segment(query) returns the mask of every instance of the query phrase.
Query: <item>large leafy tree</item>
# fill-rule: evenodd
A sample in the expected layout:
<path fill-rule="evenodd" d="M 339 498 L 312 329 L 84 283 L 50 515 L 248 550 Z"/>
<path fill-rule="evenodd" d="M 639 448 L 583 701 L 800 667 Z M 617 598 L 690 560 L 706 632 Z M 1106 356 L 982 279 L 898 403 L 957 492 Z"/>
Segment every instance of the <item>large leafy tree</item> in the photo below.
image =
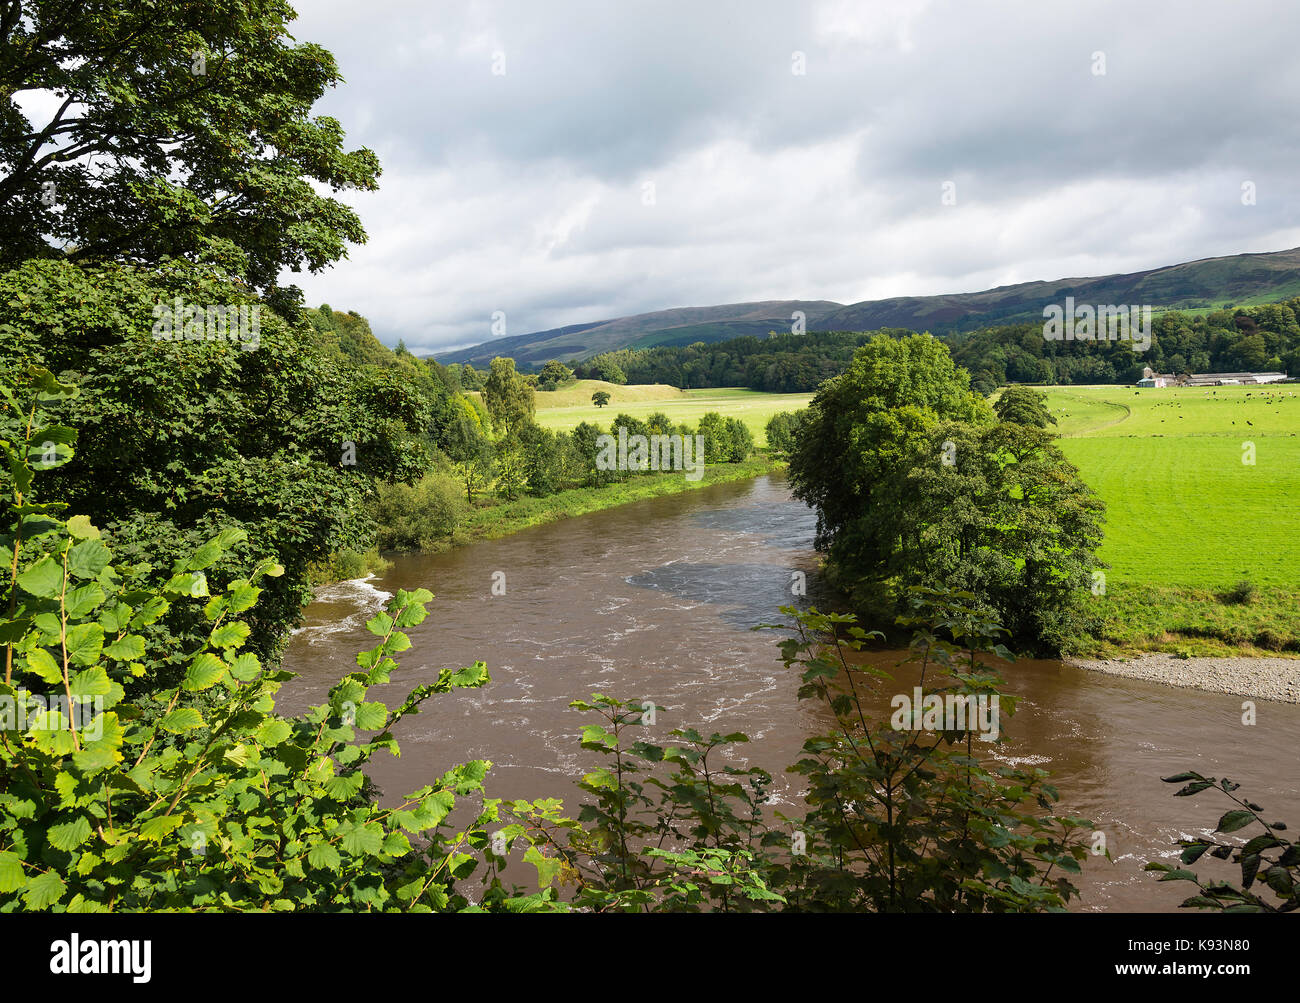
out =
<path fill-rule="evenodd" d="M 330 195 L 317 192 L 313 182 L 332 190 L 375 189 L 380 165 L 371 150 L 345 151 L 339 121 L 309 114 L 313 103 L 341 79 L 335 60 L 323 47 L 294 41 L 287 30 L 296 13 L 285 0 L 100 0 L 0 0 L 0 265 L 62 251 L 78 262 L 120 258 L 155 262 L 169 256 L 216 255 L 263 293 L 275 292 L 281 270 L 320 269 L 346 255 L 346 243 L 365 241 L 358 215 Z M 34 123 L 22 109 L 50 108 Z M 295 296 L 272 296 L 272 302 L 293 301 Z"/>
<path fill-rule="evenodd" d="M 514 359 L 499 356 L 491 361 L 489 374 L 483 385 L 483 395 L 496 438 L 497 458 L 502 489 L 507 499 L 516 497 L 522 484 L 521 455 L 522 448 L 521 437 L 525 428 L 532 420 L 535 410 L 534 390 L 516 370 Z"/>
<path fill-rule="evenodd" d="M 823 383 L 810 405 L 788 470 L 794 494 L 818 511 L 817 544 L 849 566 L 867 568 L 885 563 L 894 542 L 876 523 L 885 514 L 877 501 L 877 486 L 904 456 L 909 441 L 923 436 L 940 420 L 987 422 L 993 418 L 987 404 L 969 389 L 969 375 L 955 365 L 946 347 L 928 334 L 897 338 L 881 335 L 859 348 L 845 374 Z"/>
<path fill-rule="evenodd" d="M 993 406 L 999 421 L 1044 428 L 1051 424 L 1056 424 L 1056 420 L 1052 415 L 1044 393 L 1029 386 L 1014 384 L 1003 389 Z"/>
<path fill-rule="evenodd" d="M 167 566 L 223 529 L 240 529 L 248 538 L 232 551 L 231 566 L 275 555 L 287 572 L 267 589 L 253 617 L 255 646 L 261 654 L 272 654 L 306 599 L 307 564 L 343 547 L 363 550 L 371 545 L 373 526 L 366 511 L 377 479 L 415 480 L 429 463 L 424 438 L 430 404 L 399 368 L 353 367 L 321 350 L 310 327 L 262 310 L 259 347 L 252 351 L 231 342 L 158 340 L 153 337 L 153 306 L 178 296 L 191 303 L 232 303 L 250 298 L 239 285 L 211 268 L 175 260 L 156 270 L 115 264 L 83 266 L 63 261 L 33 261 L 0 275 L 0 369 L 13 373 L 35 364 L 60 374 L 80 392 L 52 406 L 57 420 L 82 431 L 76 458 L 46 475 L 48 495 L 93 516 L 111 546 L 126 559 Z M 182 650 L 181 637 L 202 624 L 174 618 L 164 623 L 179 639 L 170 649 Z M 220 564 L 209 572 L 215 586 L 229 571 Z"/>

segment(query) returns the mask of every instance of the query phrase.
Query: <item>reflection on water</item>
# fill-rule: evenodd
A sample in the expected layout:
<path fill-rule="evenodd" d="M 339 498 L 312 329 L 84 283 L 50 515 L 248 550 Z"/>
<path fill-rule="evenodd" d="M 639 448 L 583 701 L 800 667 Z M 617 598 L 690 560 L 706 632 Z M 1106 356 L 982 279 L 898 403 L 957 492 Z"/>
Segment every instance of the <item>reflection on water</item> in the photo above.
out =
<path fill-rule="evenodd" d="M 595 691 L 656 702 L 660 730 L 687 727 L 749 733 L 748 761 L 774 773 L 774 799 L 787 810 L 798 802 L 796 779 L 783 773 L 806 738 L 827 724 L 819 708 L 797 701 L 798 679 L 780 663 L 774 632 L 749 629 L 779 619 L 779 605 L 829 605 L 812 550 L 814 515 L 790 497 L 782 480 L 766 477 L 635 503 L 442 554 L 399 556 L 384 575 L 321 590 L 285 655 L 285 666 L 301 675 L 286 685 L 281 709 L 295 712 L 318 700 L 374 641 L 363 626 L 395 589 L 425 587 L 437 596 L 383 698 L 391 703 L 412 686 L 433 680 L 439 669 L 486 660 L 494 681 L 482 690 L 436 697 L 398 729 L 404 755 L 375 760 L 373 775 L 390 796 L 398 796 L 467 757 L 493 760 L 490 790 L 500 797 L 562 796 L 573 808 L 579 792 L 570 784 L 594 763 L 577 745 L 583 719 L 566 705 Z M 1189 769 L 1235 779 L 1276 818 L 1300 818 L 1297 766 L 1300 707 L 1260 702 L 1256 727 L 1241 725 L 1241 698 L 1181 690 L 1085 672 L 1054 662 L 1021 662 L 1006 668 L 1007 689 L 1023 698 L 994 755 L 1005 763 L 1049 769 L 1062 795 L 1060 812 L 1092 818 L 1105 833 L 1116 864 L 1091 860 L 1081 881 L 1084 909 L 1171 909 L 1192 886 L 1158 883 L 1140 870 L 1147 860 L 1173 858 L 1176 839 L 1205 832 L 1226 808 L 1209 793 L 1180 799 L 1158 777 Z M 807 597 L 791 596 L 792 573 L 806 574 Z M 493 572 L 505 572 L 506 596 L 491 596 Z M 879 713 L 888 713 L 888 693 L 880 693 Z"/>

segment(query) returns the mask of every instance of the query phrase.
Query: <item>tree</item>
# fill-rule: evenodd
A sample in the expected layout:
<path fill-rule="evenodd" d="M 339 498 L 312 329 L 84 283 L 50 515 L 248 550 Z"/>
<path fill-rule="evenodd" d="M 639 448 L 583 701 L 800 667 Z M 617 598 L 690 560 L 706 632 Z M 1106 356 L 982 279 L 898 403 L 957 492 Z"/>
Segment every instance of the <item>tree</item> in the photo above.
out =
<path fill-rule="evenodd" d="M 507 357 L 499 357 L 492 360 L 488 377 L 484 382 L 483 393 L 496 438 L 497 458 L 505 497 L 512 499 L 516 497 L 522 481 L 522 473 L 519 468 L 520 456 L 520 436 L 525 426 L 530 423 L 535 411 L 534 391 L 516 370 L 514 360 Z"/>
<path fill-rule="evenodd" d="M 971 593 L 1022 647 L 1050 654 L 1098 627 L 1092 575 L 1102 567 L 1095 554 L 1101 543 L 1104 506 L 1053 442 L 1055 435 L 1034 425 L 1009 422 L 989 425 L 943 422 L 925 437 L 908 443 L 908 452 L 878 485 L 879 527 L 893 543 L 884 565 L 857 578 L 886 584 L 898 594 L 917 585 Z"/>
<path fill-rule="evenodd" d="M 473 490 L 486 486 L 491 474 L 493 451 L 491 439 L 485 429 L 486 415 L 480 415 L 471 398 L 457 397 L 455 403 L 455 408 L 445 434 L 443 447 L 455 466 L 459 475 L 465 486 L 467 501 L 473 505 Z"/>
<path fill-rule="evenodd" d="M 594 392 L 591 399 L 594 405 L 598 408 L 602 408 L 609 404 L 611 395 L 606 391 L 601 390 Z"/>
<path fill-rule="evenodd" d="M 1049 424 L 1056 424 L 1055 418 L 1051 415 L 1045 394 L 1031 387 L 1017 384 L 1005 387 L 992 407 L 999 421 L 1044 428 Z"/>
<path fill-rule="evenodd" d="M 309 114 L 314 103 L 341 79 L 334 57 L 318 45 L 294 42 L 287 27 L 295 12 L 282 0 L 250 0 L 244 3 L 72 4 L 55 0 L 2 0 L 0 9 L 0 159 L 0 266 L 56 253 L 56 245 L 78 263 L 120 258 L 156 263 L 170 257 L 204 257 L 220 262 L 262 293 L 275 293 L 281 271 L 319 270 L 345 256 L 347 243 L 363 243 L 366 235 L 354 210 L 314 188 L 374 190 L 380 170 L 375 153 L 365 148 L 346 153 L 339 121 Z M 17 105 L 17 94 L 49 92 L 59 99 L 48 119 L 31 124 Z M 297 301 L 296 288 L 270 299 L 277 306 Z"/>
<path fill-rule="evenodd" d="M 851 575 L 886 565 L 895 544 L 881 520 L 886 514 L 885 507 L 877 503 L 877 487 L 902 459 L 909 441 L 924 436 L 940 419 L 989 423 L 994 416 L 986 401 L 970 391 L 968 373 L 956 367 L 946 347 L 928 334 L 899 338 L 877 335 L 857 350 L 846 373 L 824 383 L 814 397 L 788 469 L 793 494 L 817 510 L 816 545 Z"/>
<path fill-rule="evenodd" d="M 269 583 L 253 617 L 256 651 L 274 656 L 309 597 L 308 565 L 344 548 L 367 551 L 375 527 L 367 511 L 378 480 L 417 481 L 430 462 L 424 438 L 430 405 L 404 368 L 354 367 L 321 351 L 310 325 L 290 322 L 253 301 L 246 288 L 214 268 L 176 260 L 148 269 L 112 263 L 77 265 L 66 260 L 37 260 L 0 275 L 0 372 L 19 372 L 31 364 L 67 374 L 80 393 L 53 406 L 60 423 L 81 429 L 82 446 L 74 460 L 47 475 L 50 494 L 97 519 L 106 540 L 126 560 L 169 566 L 223 529 L 242 530 L 247 540 L 233 548 L 230 565 L 216 565 L 207 572 L 213 588 L 235 574 L 235 567 L 275 553 L 286 574 Z M 174 306 L 177 298 L 188 304 L 242 307 L 257 321 L 256 343 L 208 338 L 205 328 L 203 340 L 156 337 L 160 308 Z M 153 628 L 174 635 L 163 650 L 182 651 L 189 632 L 207 630 L 189 606 L 180 606 Z"/>
<path fill-rule="evenodd" d="M 572 371 L 562 363 L 556 360 L 550 360 L 545 365 L 538 376 L 538 385 L 542 390 L 552 391 L 572 379 L 573 375 Z"/>
<path fill-rule="evenodd" d="M 709 412 L 701 416 L 698 426 L 698 434 L 703 435 L 705 443 L 705 463 L 720 463 L 729 462 L 734 450 L 733 431 L 727 420 L 719 412 Z"/>
<path fill-rule="evenodd" d="M 788 458 L 794 451 L 797 436 L 807 416 L 806 408 L 795 412 L 779 412 L 770 418 L 765 428 L 768 447 L 775 456 Z"/>

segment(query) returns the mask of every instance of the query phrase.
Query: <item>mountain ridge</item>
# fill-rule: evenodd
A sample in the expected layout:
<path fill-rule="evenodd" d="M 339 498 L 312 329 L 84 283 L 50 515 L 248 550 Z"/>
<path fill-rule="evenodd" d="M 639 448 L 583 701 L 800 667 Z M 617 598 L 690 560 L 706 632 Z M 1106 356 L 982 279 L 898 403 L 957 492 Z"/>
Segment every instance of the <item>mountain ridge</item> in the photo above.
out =
<path fill-rule="evenodd" d="M 699 307 L 679 307 L 489 340 L 476 346 L 434 355 L 439 362 L 486 364 L 492 357 L 509 354 L 523 365 L 539 365 L 550 359 L 583 360 L 606 351 L 725 340 L 744 335 L 766 335 L 770 330 L 789 331 L 795 310 L 805 313 L 805 329 L 867 331 L 889 327 L 955 334 L 990 326 L 1041 319 L 1043 307 L 1072 295 L 1078 303 L 1151 305 L 1154 309 L 1203 309 L 1229 302 L 1240 307 L 1300 295 L 1300 247 L 1282 250 L 1202 258 L 1133 272 L 1012 283 L 975 292 L 896 297 L 845 304 L 827 300 L 767 300 Z"/>

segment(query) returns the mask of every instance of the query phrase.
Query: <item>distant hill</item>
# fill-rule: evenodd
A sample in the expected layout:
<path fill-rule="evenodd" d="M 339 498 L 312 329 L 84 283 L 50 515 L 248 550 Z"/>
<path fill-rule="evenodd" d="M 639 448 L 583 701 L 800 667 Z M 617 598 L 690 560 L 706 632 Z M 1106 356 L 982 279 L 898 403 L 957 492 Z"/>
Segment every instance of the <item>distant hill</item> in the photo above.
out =
<path fill-rule="evenodd" d="M 600 353 L 630 347 L 642 348 L 657 345 L 684 345 L 699 341 L 712 342 L 753 334 L 765 334 L 772 329 L 789 331 L 792 314 L 797 310 L 805 313 L 809 330 L 815 321 L 844 305 L 829 301 L 779 300 L 704 307 L 685 307 L 495 339 L 474 347 L 436 355 L 440 363 L 471 362 L 476 365 L 485 364 L 493 357 L 504 355 L 513 357 L 518 363 L 539 364 L 551 359 L 585 359 Z"/>
<path fill-rule="evenodd" d="M 744 335 L 763 335 L 773 330 L 788 332 L 794 310 L 805 312 L 807 330 L 868 331 L 892 326 L 941 334 L 1042 319 L 1043 307 L 1072 295 L 1078 303 L 1150 305 L 1157 309 L 1206 309 L 1229 303 L 1242 307 L 1300 295 L 1300 247 L 1288 250 L 1202 259 L 1133 273 L 1027 282 L 976 292 L 871 300 L 845 306 L 831 301 L 786 300 L 673 309 L 498 339 L 470 348 L 438 355 L 438 361 L 486 364 L 493 356 L 510 355 L 522 364 L 540 364 L 550 359 L 583 359 L 615 349 L 721 341 Z"/>

